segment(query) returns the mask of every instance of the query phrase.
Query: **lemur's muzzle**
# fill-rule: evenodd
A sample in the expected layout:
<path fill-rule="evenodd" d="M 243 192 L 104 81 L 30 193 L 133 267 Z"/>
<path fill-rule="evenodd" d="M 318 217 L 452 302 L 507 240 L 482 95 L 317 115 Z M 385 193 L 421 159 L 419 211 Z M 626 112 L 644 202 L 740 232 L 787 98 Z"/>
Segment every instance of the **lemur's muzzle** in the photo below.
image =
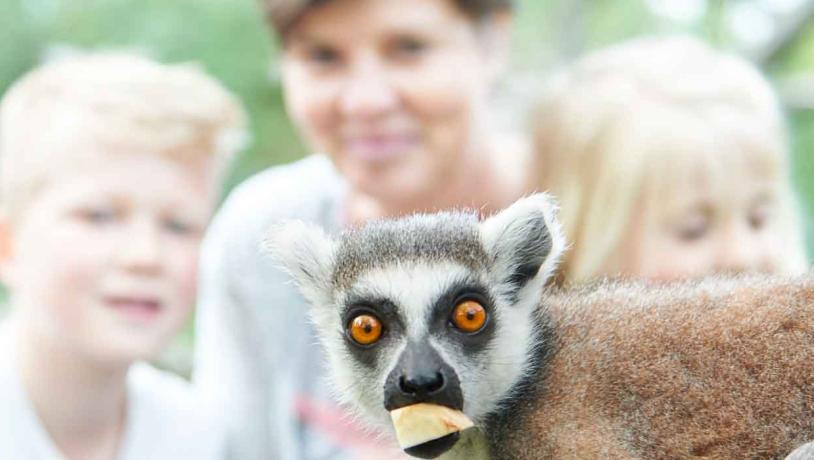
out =
<path fill-rule="evenodd" d="M 389 411 L 421 402 L 443 405 L 458 410 L 463 410 L 463 397 L 458 377 L 454 370 L 446 364 L 434 348 L 428 343 L 409 342 L 396 365 L 387 378 L 384 389 L 385 409 Z"/>
<path fill-rule="evenodd" d="M 384 389 L 385 409 L 389 411 L 418 403 L 429 403 L 443 405 L 460 411 L 463 407 L 463 397 L 458 377 L 454 370 L 446 364 L 434 348 L 426 342 L 408 342 L 407 346 L 400 357 L 398 362 L 387 378 Z M 435 458 L 450 449 L 459 440 L 459 433 L 456 432 L 441 438 L 407 449 L 409 455 L 424 458 Z"/>

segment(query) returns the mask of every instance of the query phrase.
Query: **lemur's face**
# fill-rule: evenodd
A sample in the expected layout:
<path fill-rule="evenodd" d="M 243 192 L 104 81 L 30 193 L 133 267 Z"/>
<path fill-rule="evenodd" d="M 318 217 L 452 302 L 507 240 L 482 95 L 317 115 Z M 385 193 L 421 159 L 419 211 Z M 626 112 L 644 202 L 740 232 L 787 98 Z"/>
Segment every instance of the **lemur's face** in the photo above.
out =
<path fill-rule="evenodd" d="M 342 399 L 359 409 L 368 418 L 390 427 L 388 411 L 422 401 L 444 405 L 463 411 L 477 423 L 494 410 L 521 379 L 537 335 L 535 316 L 543 283 L 553 268 L 564 244 L 553 216 L 553 207 L 545 195 L 535 195 L 480 223 L 474 215 L 459 213 L 415 216 L 399 220 L 375 222 L 332 241 L 319 230 L 301 223 L 289 223 L 274 229 L 269 241 L 273 254 L 290 271 L 313 306 L 312 315 L 328 354 L 333 380 Z"/>

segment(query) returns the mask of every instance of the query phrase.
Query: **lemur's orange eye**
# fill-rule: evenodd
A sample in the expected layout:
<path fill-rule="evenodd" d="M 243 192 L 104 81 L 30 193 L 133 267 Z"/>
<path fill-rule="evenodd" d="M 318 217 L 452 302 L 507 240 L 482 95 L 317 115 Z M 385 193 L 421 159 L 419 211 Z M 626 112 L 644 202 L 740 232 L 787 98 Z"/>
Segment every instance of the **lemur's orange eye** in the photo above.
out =
<path fill-rule="evenodd" d="M 467 333 L 473 333 L 478 331 L 485 325 L 487 316 L 485 308 L 478 302 L 471 300 L 466 300 L 457 305 L 453 311 L 452 316 L 452 323 L 460 330 Z"/>
<path fill-rule="evenodd" d="M 350 325 L 350 333 L 353 340 L 362 345 L 368 345 L 374 343 L 380 339 L 382 332 L 382 324 L 375 316 L 368 314 L 361 314 L 353 319 Z"/>

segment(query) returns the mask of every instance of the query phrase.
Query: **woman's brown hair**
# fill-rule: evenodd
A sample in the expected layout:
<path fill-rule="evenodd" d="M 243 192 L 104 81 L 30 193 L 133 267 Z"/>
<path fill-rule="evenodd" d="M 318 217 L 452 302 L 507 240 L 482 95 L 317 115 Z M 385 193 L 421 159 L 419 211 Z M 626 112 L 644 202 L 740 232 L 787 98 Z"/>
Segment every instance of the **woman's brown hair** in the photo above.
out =
<path fill-rule="evenodd" d="M 267 22 L 280 36 L 284 36 L 287 30 L 309 9 L 325 3 L 331 0 L 260 0 Z M 497 11 L 511 9 L 513 5 L 513 0 L 452 0 L 461 10 L 475 20 L 479 20 Z"/>

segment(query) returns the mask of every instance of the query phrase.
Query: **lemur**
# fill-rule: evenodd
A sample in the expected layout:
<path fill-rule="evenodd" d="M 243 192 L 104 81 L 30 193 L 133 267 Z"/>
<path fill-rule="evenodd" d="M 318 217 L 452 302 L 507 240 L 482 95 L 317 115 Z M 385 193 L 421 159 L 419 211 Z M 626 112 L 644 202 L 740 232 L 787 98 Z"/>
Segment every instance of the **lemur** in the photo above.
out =
<path fill-rule="evenodd" d="M 474 441 L 450 435 L 410 453 L 420 457 L 521 459 L 694 458 L 780 458 L 814 437 L 814 275 L 791 279 L 748 276 L 656 286 L 634 281 L 607 281 L 574 290 L 545 287 L 565 246 L 550 198 L 542 193 L 524 198 L 481 222 L 474 213 L 451 212 L 377 221 L 332 238 L 315 226 L 293 221 L 272 228 L 265 247 L 289 271 L 311 305 L 312 317 L 327 353 L 332 379 L 340 396 L 370 421 L 391 428 L 387 411 L 419 402 L 431 402 L 464 411 L 480 428 Z"/>

